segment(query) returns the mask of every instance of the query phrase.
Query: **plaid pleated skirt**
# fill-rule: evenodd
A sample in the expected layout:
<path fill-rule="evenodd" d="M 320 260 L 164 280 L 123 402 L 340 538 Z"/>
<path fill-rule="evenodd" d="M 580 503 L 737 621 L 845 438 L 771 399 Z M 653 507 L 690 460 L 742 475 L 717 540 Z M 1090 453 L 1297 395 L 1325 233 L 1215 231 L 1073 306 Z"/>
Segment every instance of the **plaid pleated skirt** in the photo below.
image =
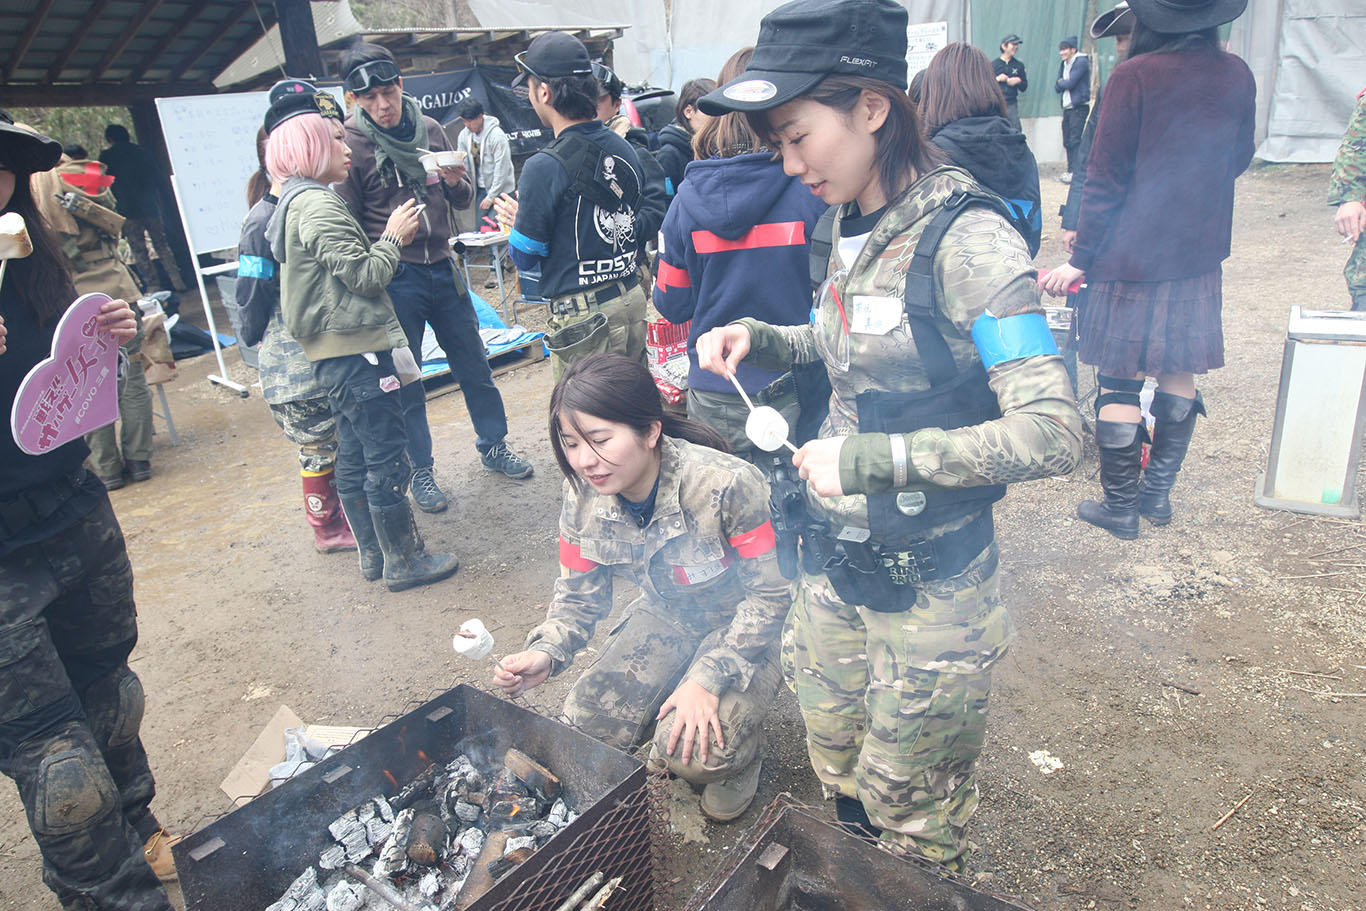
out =
<path fill-rule="evenodd" d="M 1202 374 L 1225 365 L 1221 315 L 1222 299 L 1222 271 L 1218 269 L 1194 278 L 1159 282 L 1110 281 L 1090 283 L 1084 300 L 1079 303 L 1076 326 L 1078 357 L 1085 363 L 1096 366 L 1103 375 L 1118 377 L 1180 373 Z"/>

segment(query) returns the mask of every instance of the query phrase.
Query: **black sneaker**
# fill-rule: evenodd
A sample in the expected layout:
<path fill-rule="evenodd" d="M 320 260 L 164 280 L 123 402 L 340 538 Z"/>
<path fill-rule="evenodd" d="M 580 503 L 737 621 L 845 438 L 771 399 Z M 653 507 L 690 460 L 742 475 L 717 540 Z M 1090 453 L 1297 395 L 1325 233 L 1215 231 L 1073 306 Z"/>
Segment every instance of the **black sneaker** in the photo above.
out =
<path fill-rule="evenodd" d="M 481 454 L 481 462 L 485 469 L 502 473 L 511 479 L 520 480 L 531 477 L 533 473 L 533 467 L 529 462 L 512 451 L 505 442 L 500 442 Z"/>
<path fill-rule="evenodd" d="M 437 513 L 448 509 L 448 501 L 446 496 L 436 483 L 432 467 L 417 469 L 411 478 L 411 493 L 414 501 L 422 511 L 429 513 Z"/>

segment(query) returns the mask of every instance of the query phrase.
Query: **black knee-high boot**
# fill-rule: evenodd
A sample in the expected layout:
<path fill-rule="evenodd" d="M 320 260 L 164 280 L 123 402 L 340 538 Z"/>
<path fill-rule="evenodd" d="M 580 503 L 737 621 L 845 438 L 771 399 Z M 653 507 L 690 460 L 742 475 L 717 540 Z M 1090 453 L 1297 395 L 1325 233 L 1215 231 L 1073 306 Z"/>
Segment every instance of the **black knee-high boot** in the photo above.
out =
<path fill-rule="evenodd" d="M 1203 402 L 1198 392 L 1193 400 L 1160 392 L 1155 394 L 1151 409 L 1155 422 L 1150 458 L 1142 478 L 1138 503 L 1138 512 L 1155 525 L 1166 525 L 1171 519 L 1172 513 L 1169 495 L 1187 453 L 1197 416 L 1207 414 Z"/>
<path fill-rule="evenodd" d="M 1138 501 L 1143 441 L 1147 440 L 1146 428 L 1142 424 L 1100 420 L 1096 424 L 1096 438 L 1099 449 L 1101 467 L 1100 476 L 1105 501 L 1085 500 L 1077 508 L 1078 516 L 1089 523 L 1105 529 L 1121 539 L 1135 539 L 1138 534 Z"/>

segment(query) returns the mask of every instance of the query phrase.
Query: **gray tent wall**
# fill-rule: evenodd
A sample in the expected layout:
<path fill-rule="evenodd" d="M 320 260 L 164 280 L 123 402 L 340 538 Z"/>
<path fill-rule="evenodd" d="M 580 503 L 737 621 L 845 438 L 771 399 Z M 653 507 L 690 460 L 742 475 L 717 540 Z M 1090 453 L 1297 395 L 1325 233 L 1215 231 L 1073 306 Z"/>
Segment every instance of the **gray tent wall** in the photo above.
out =
<path fill-rule="evenodd" d="M 1354 106 L 1356 94 L 1366 87 L 1366 7 L 1359 0 L 1252 0 L 1243 16 L 1232 25 L 1229 49 L 1247 61 L 1258 81 L 1257 129 L 1258 157 L 1273 162 L 1332 162 Z"/>

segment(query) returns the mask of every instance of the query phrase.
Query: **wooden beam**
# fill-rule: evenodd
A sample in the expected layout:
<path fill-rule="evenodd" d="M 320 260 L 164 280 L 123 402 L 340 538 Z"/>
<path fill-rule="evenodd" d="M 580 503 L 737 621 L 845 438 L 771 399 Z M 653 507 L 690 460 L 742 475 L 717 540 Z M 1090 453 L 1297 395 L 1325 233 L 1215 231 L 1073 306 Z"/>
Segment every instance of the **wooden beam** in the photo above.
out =
<path fill-rule="evenodd" d="M 8 84 L 21 64 L 36 37 L 46 20 L 57 0 L 43 0 L 30 18 L 28 26 L 20 38 L 4 70 L 3 81 Z"/>
<path fill-rule="evenodd" d="M 6 85 L 1 90 L 6 105 L 20 107 L 124 106 L 159 97 L 207 94 L 215 94 L 217 90 L 211 82 L 129 84 L 105 82 L 93 85 L 82 83 L 52 85 L 48 84 Z"/>
<path fill-rule="evenodd" d="M 102 17 L 111 0 L 99 0 L 86 12 L 84 21 L 68 42 L 66 47 L 58 58 L 48 70 L 46 76 L 48 82 L 57 82 L 61 74 L 72 58 L 80 49 L 85 40 L 94 26 Z"/>
<path fill-rule="evenodd" d="M 99 82 L 109 67 L 127 47 L 160 7 L 165 0 L 146 0 L 138 14 L 118 37 L 109 49 L 92 70 L 87 82 L 92 84 Z"/>
<path fill-rule="evenodd" d="M 306 0 L 275 0 L 278 27 L 285 59 L 285 71 L 293 77 L 316 78 L 325 75 L 310 3 Z"/>
<path fill-rule="evenodd" d="M 170 81 L 176 82 L 182 80 L 187 72 L 193 68 L 205 54 L 223 39 L 227 31 L 234 27 L 251 9 L 251 2 L 237 3 L 235 10 L 230 10 L 224 20 L 214 24 L 210 34 L 190 51 L 185 61 L 171 73 Z"/>
<path fill-rule="evenodd" d="M 205 8 L 209 6 L 212 0 L 199 0 L 187 9 L 179 21 L 173 25 L 166 35 L 146 56 L 145 61 L 141 67 L 132 71 L 123 81 L 127 84 L 136 84 L 154 66 L 162 62 L 165 53 L 180 37 L 186 29 L 196 21 Z"/>

